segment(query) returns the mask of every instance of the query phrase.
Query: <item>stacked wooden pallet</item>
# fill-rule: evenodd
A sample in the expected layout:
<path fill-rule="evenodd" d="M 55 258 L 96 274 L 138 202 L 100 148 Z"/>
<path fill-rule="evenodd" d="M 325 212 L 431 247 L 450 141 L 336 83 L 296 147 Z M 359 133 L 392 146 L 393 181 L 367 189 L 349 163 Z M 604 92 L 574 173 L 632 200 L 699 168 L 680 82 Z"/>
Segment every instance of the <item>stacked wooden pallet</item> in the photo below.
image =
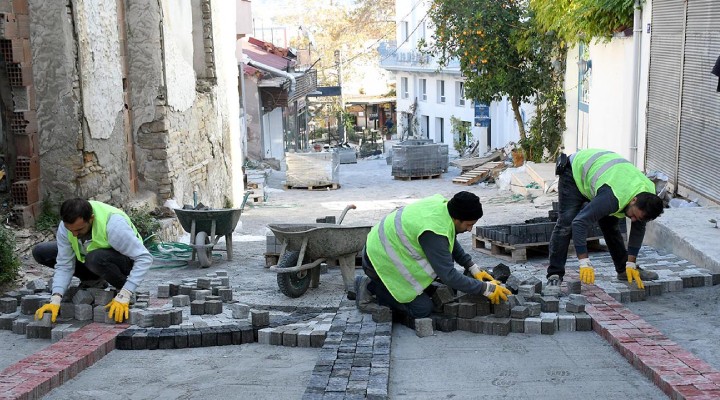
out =
<path fill-rule="evenodd" d="M 497 162 L 489 162 L 464 173 L 452 180 L 453 183 L 465 185 L 472 185 L 498 173 L 504 168 L 504 163 L 499 161 Z"/>

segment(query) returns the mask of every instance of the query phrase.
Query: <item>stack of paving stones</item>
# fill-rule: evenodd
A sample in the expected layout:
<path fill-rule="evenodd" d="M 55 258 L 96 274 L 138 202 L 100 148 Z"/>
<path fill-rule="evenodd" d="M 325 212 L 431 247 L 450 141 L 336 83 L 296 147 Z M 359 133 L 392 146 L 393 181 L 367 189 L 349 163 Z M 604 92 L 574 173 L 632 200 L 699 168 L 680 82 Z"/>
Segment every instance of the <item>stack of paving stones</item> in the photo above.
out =
<path fill-rule="evenodd" d="M 392 322 L 374 322 L 371 314 L 361 314 L 354 302 L 343 300 L 333 320 L 311 376 L 310 381 L 302 398 L 306 400 L 325 399 L 387 399 L 390 363 L 390 355 L 392 331 Z"/>
<path fill-rule="evenodd" d="M 495 225 L 493 226 L 480 226 L 476 228 L 476 237 L 507 244 L 520 244 L 543 243 L 548 243 L 557 220 L 558 206 L 558 202 L 553 202 L 552 208 L 548 213 L 549 217 L 538 217 L 527 220 L 522 224 Z M 589 230 L 587 236 L 590 237 L 602 237 L 602 232 L 598 224 L 594 224 Z M 617 223 L 621 233 L 626 233 L 627 229 L 625 221 L 626 220 L 622 219 Z"/>
<path fill-rule="evenodd" d="M 455 293 L 452 289 L 444 285 L 437 285 L 433 298 L 436 312 L 426 319 L 413 319 L 396 312 L 396 321 L 416 330 L 418 336 L 423 337 L 432 335 L 435 331 L 448 332 L 459 330 L 488 335 L 506 336 L 510 333 L 547 334 L 564 331 L 591 331 L 591 317 L 585 311 L 586 299 L 581 295 L 579 281 L 575 284 L 568 282 L 568 287 L 574 287 L 575 293 L 560 298 L 558 292 L 543 291 L 542 281 L 531 274 L 522 272 L 512 272 L 505 285 L 514 294 L 507 297 L 508 301 L 493 305 L 485 296 L 479 295 Z"/>
<path fill-rule="evenodd" d="M 269 327 L 258 330 L 258 343 L 262 344 L 277 345 L 292 347 L 310 347 L 319 348 L 323 346 L 327 333 L 329 330 L 335 314 L 331 313 L 323 313 L 311 319 L 286 325 L 282 325 L 277 327 Z"/>
<path fill-rule="evenodd" d="M 508 244 L 518 244 L 549 243 L 556 222 L 533 222 L 531 223 L 502 225 L 482 226 L 476 228 L 476 236 L 481 239 L 486 239 L 497 242 Z M 593 225 L 588 232 L 588 237 L 593 238 L 598 237 L 602 237 L 602 232 L 598 225 Z M 625 223 L 617 225 L 621 228 L 621 233 L 625 233 L 626 229 Z"/>
<path fill-rule="evenodd" d="M 271 316 L 270 311 L 255 309 L 234 299 L 228 276 L 226 271 L 217 271 L 200 278 L 183 279 L 181 283 L 170 282 L 158 285 L 158 298 L 171 298 L 170 302 L 160 307 L 137 309 L 131 309 L 129 322 L 131 326 L 119 335 L 116 344 L 117 348 L 123 350 L 167 349 L 233 345 L 257 342 L 260 338 L 263 342 L 288 346 L 321 347 L 330 324 L 331 316 L 315 309 L 297 308 L 289 314 L 275 313 Z"/>
<path fill-rule="evenodd" d="M 28 339 L 50 339 L 55 342 L 60 340 L 91 322 L 115 324 L 113 320 L 109 318 L 105 305 L 111 301 L 116 294 L 116 290 L 96 288 L 80 289 L 75 283 L 65 291 L 56 323 L 52 323 L 50 319 L 50 313 L 45 313 L 41 320 L 35 320 L 35 312 L 50 301 L 51 296 L 49 290 L 51 284 L 46 282 L 42 279 L 37 279 L 28 283 L 25 288 L 5 293 L 0 299 L 0 329 L 9 330 L 17 334 L 25 335 Z M 137 295 L 142 297 L 142 292 Z"/>

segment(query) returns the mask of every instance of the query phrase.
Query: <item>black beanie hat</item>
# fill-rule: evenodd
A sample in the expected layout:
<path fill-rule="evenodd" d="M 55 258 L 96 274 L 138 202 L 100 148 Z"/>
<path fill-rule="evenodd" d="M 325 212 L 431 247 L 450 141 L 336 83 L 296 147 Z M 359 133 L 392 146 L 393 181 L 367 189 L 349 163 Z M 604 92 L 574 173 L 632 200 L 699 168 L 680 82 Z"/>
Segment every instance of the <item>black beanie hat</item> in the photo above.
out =
<path fill-rule="evenodd" d="M 461 191 L 454 195 L 453 198 L 448 201 L 447 206 L 450 216 L 455 219 L 462 221 L 472 221 L 480 219 L 483 215 L 482 206 L 479 197 L 472 193 L 465 191 Z"/>

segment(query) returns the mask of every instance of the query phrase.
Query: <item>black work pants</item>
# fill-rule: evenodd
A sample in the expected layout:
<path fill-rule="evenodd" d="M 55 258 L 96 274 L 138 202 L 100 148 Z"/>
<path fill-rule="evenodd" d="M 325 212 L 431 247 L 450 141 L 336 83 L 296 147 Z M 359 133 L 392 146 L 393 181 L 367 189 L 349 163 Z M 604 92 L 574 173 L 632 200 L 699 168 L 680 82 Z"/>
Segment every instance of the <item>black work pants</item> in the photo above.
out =
<path fill-rule="evenodd" d="M 565 273 L 565 266 L 568 254 L 568 249 L 572 235 L 572 223 L 582 208 L 589 200 L 581 194 L 573 178 L 572 166 L 568 163 L 559 173 L 558 194 L 559 209 L 558 214 L 558 219 L 552 233 L 549 245 L 549 265 L 546 276 L 557 275 L 562 279 Z M 624 240 L 618 226 L 618 218 L 610 215 L 601 218 L 598 222 L 617 272 L 624 272 L 627 259 L 627 251 Z"/>
<path fill-rule="evenodd" d="M 73 275 L 78 278 L 81 282 L 97 280 L 102 278 L 117 289 L 121 289 L 124 285 L 134 264 L 133 260 L 126 256 L 111 248 L 106 249 L 97 249 L 89 252 L 85 257 L 84 263 L 76 259 Z M 58 251 L 57 242 L 53 241 L 38 244 L 33 248 L 32 253 L 34 259 L 40 264 L 53 268 L 55 267 Z"/>
<path fill-rule="evenodd" d="M 428 293 L 422 293 L 408 303 L 399 303 L 392 295 L 377 274 L 364 249 L 362 258 L 363 264 L 363 271 L 371 280 L 368 286 L 368 290 L 376 296 L 379 305 L 388 307 L 406 314 L 413 318 L 423 318 L 427 317 L 432 313 L 433 307 L 433 303 L 432 299 Z"/>

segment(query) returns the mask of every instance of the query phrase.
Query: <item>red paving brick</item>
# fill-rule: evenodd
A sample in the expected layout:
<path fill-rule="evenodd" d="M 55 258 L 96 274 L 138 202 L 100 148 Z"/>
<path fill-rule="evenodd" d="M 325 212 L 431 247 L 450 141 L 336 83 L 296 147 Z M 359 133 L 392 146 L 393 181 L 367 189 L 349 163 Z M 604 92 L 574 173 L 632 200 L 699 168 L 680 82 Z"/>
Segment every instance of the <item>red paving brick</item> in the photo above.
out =
<path fill-rule="evenodd" d="M 128 328 L 127 324 L 110 325 L 95 323 L 91 323 L 59 341 L 19 361 L 0 372 L 0 399 L 36 399 L 40 398 L 56 387 L 71 379 L 81 371 L 99 360 L 114 349 L 115 337 L 121 332 Z"/>
<path fill-rule="evenodd" d="M 587 313 L 592 317 L 594 331 L 604 338 L 636 368 L 650 379 L 672 399 L 689 399 L 696 400 L 720 398 L 720 372 L 671 340 L 655 328 L 594 285 L 583 285 L 583 293 L 588 299 Z"/>
<path fill-rule="evenodd" d="M 593 330 L 607 341 L 634 366 L 672 399 L 703 400 L 720 399 L 720 372 L 667 337 L 650 324 L 594 285 L 582 285 L 583 293 L 589 302 L 586 310 L 593 320 Z M 112 325 L 92 323 L 65 338 L 1 371 L 0 376 L 0 400 L 11 399 L 35 399 L 40 398 L 54 388 L 73 378 L 80 372 L 96 362 L 114 349 L 115 338 L 119 333 L 128 328 L 127 324 Z M 153 299 L 153 305 L 165 304 L 165 299 Z"/>

